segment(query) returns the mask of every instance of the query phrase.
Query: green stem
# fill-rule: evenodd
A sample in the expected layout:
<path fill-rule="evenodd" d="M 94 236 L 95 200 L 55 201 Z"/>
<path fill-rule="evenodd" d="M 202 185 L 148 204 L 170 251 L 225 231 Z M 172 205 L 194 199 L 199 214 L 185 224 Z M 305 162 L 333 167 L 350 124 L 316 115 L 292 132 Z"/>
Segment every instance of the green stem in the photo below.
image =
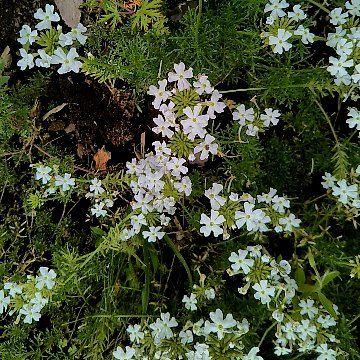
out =
<path fill-rule="evenodd" d="M 320 9 L 327 13 L 331 13 L 330 12 L 323 4 L 321 4 L 314 0 L 308 0 L 308 2 L 316 6 Z"/>
<path fill-rule="evenodd" d="M 168 235 L 165 235 L 164 238 L 165 241 L 173 251 L 175 255 L 183 266 L 187 274 L 189 282 L 190 288 L 194 287 L 193 286 L 193 281 L 190 269 L 185 260 L 177 248 Z"/>
<path fill-rule="evenodd" d="M 258 345 L 259 349 L 260 348 L 263 342 L 270 331 L 276 326 L 277 322 L 274 322 L 271 326 L 267 328 L 267 329 L 264 333 Z"/>
<path fill-rule="evenodd" d="M 329 125 L 334 137 L 336 144 L 339 145 L 339 141 L 337 135 L 333 126 L 330 118 L 324 109 L 320 102 L 321 101 L 318 101 L 316 97 L 316 92 L 315 94 L 314 90 L 310 89 L 314 95 L 314 100 L 317 105 L 323 114 L 325 118 Z"/>

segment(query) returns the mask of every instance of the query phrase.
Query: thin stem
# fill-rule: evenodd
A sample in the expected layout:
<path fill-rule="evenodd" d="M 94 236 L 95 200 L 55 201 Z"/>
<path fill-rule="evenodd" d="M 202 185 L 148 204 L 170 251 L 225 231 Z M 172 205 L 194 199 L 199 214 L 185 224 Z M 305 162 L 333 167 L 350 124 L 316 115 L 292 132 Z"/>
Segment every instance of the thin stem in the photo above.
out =
<path fill-rule="evenodd" d="M 336 144 L 339 145 L 339 141 L 337 135 L 333 126 L 330 118 L 319 101 L 316 98 L 316 94 L 311 88 L 311 90 L 314 95 L 314 100 L 317 105 L 323 114 L 325 118 L 329 125 L 334 137 Z"/>
<path fill-rule="evenodd" d="M 267 328 L 267 329 L 264 333 L 258 345 L 258 348 L 260 348 L 263 342 L 270 331 L 276 326 L 277 322 L 274 322 L 271 326 Z"/>
<path fill-rule="evenodd" d="M 321 4 L 314 0 L 308 0 L 308 2 L 316 6 L 320 9 L 327 13 L 331 13 L 330 12 L 323 4 Z"/>
<path fill-rule="evenodd" d="M 356 317 L 349 322 L 349 326 L 356 322 L 360 317 L 360 315 L 359 313 Z"/>

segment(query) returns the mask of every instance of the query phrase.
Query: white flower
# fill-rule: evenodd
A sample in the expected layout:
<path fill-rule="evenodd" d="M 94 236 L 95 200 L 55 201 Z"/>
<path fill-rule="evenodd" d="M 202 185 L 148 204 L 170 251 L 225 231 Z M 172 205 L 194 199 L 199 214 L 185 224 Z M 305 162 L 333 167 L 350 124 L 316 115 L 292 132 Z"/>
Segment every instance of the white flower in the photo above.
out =
<path fill-rule="evenodd" d="M 211 94 L 214 90 L 214 89 L 208 79 L 208 77 L 204 75 L 200 75 L 198 81 L 195 81 L 193 84 L 194 87 L 196 92 L 200 95 L 204 94 L 202 93 Z"/>
<path fill-rule="evenodd" d="M 272 220 L 260 209 L 254 209 L 255 205 L 245 201 L 244 206 L 244 211 L 236 211 L 235 215 L 236 225 L 240 230 L 246 223 L 247 231 L 266 231 L 267 229 L 265 224 L 270 222 Z"/>
<path fill-rule="evenodd" d="M 345 4 L 345 6 L 349 13 L 354 16 L 360 16 L 360 1 L 358 0 L 350 0 L 352 1 L 347 1 Z"/>
<path fill-rule="evenodd" d="M 260 350 L 258 347 L 254 347 L 249 351 L 250 352 L 241 359 L 244 360 L 263 360 L 263 358 L 261 356 L 257 355 Z"/>
<path fill-rule="evenodd" d="M 322 176 L 323 182 L 321 182 L 322 186 L 326 189 L 332 188 L 337 180 L 336 177 L 335 177 L 329 173 L 326 172 L 324 176 Z"/>
<path fill-rule="evenodd" d="M 91 209 L 91 213 L 93 216 L 100 217 L 105 217 L 107 215 L 107 211 L 104 208 L 105 205 L 104 202 L 99 202 L 101 203 L 94 204 L 92 208 Z"/>
<path fill-rule="evenodd" d="M 71 178 L 71 174 L 67 173 L 65 173 L 63 177 L 59 175 L 56 175 L 55 178 L 55 186 L 63 187 L 62 188 L 62 190 L 65 191 L 69 190 L 71 187 L 75 186 L 75 179 L 73 178 Z"/>
<path fill-rule="evenodd" d="M 4 284 L 4 289 L 9 291 L 9 295 L 12 296 L 16 295 L 17 294 L 21 294 L 22 292 L 22 286 L 21 286 L 16 283 L 8 282 Z"/>
<path fill-rule="evenodd" d="M 118 346 L 116 350 L 113 353 L 113 357 L 114 355 L 115 359 L 122 360 L 129 360 L 133 359 L 136 352 L 134 349 L 128 346 L 126 346 L 125 351 L 120 347 Z"/>
<path fill-rule="evenodd" d="M 38 166 L 36 169 L 35 179 L 37 180 L 41 180 L 42 184 L 44 185 L 48 183 L 52 177 L 49 175 L 52 170 L 53 169 L 48 166 L 42 167 L 44 166 Z"/>
<path fill-rule="evenodd" d="M 139 343 L 140 341 L 140 340 L 144 339 L 145 334 L 141 330 L 141 326 L 137 324 L 133 325 L 129 325 L 126 330 L 129 335 L 130 341 L 133 342 Z"/>
<path fill-rule="evenodd" d="M 264 10 L 265 14 L 267 12 L 271 12 L 271 15 L 270 15 L 273 19 L 277 19 L 278 17 L 282 17 L 286 16 L 286 13 L 282 10 L 288 7 L 290 5 L 284 0 L 270 0 L 266 5 Z"/>
<path fill-rule="evenodd" d="M 340 56 L 345 55 L 349 56 L 352 54 L 353 50 L 353 42 L 343 38 L 338 41 L 336 48 L 336 53 Z"/>
<path fill-rule="evenodd" d="M 330 23 L 334 25 L 342 25 L 346 23 L 349 15 L 349 13 L 347 12 L 342 13 L 342 9 L 340 8 L 336 8 L 332 10 L 329 15 L 330 17 Z"/>
<path fill-rule="evenodd" d="M 192 68 L 185 70 L 185 65 L 182 61 L 178 64 L 174 64 L 175 73 L 171 72 L 168 75 L 168 81 L 171 82 L 177 82 L 177 86 L 180 91 L 190 88 L 190 84 L 187 79 L 189 79 L 193 77 L 193 72 Z"/>
<path fill-rule="evenodd" d="M 277 322 L 282 322 L 284 318 L 284 313 L 277 309 L 273 311 L 272 316 Z"/>
<path fill-rule="evenodd" d="M 215 119 L 216 117 L 215 113 L 223 113 L 226 106 L 225 102 L 219 101 L 222 97 L 218 90 L 214 90 L 211 96 L 211 99 L 205 102 L 205 105 L 208 106 L 207 114 L 208 114 L 210 119 Z"/>
<path fill-rule="evenodd" d="M 316 326 L 310 324 L 310 322 L 307 318 L 306 320 L 301 320 L 301 322 L 298 326 L 296 330 L 299 334 L 299 336 L 302 340 L 306 341 L 308 337 L 313 338 L 315 338 L 317 333 L 317 329 Z"/>
<path fill-rule="evenodd" d="M 257 135 L 259 131 L 260 130 L 258 126 L 252 124 L 248 124 L 247 126 L 246 133 L 249 136 L 253 136 L 253 137 L 257 136 Z"/>
<path fill-rule="evenodd" d="M 209 315 L 212 322 L 206 321 L 204 328 L 205 333 L 209 334 L 210 333 L 216 333 L 218 337 L 219 340 L 223 339 L 224 335 L 228 332 L 228 330 L 237 325 L 237 323 L 234 319 L 232 315 L 233 314 L 227 314 L 225 318 L 224 319 L 223 313 L 220 309 L 216 309 L 215 313 L 211 311 Z"/>
<path fill-rule="evenodd" d="M 206 134 L 204 141 L 202 142 L 194 148 L 194 154 L 196 154 L 200 153 L 200 160 L 205 160 L 209 157 L 209 153 L 215 155 L 219 152 L 218 151 L 219 145 L 215 143 L 214 144 L 215 138 L 209 134 Z"/>
<path fill-rule="evenodd" d="M 293 6 L 293 10 L 292 12 L 288 12 L 288 17 L 296 21 L 304 20 L 306 18 L 306 14 L 304 12 L 301 8 L 301 5 L 298 4 Z"/>
<path fill-rule="evenodd" d="M 151 334 L 154 340 L 155 344 L 159 344 L 162 339 L 170 339 L 173 337 L 173 333 L 172 328 L 178 326 L 178 324 L 174 317 L 170 318 L 170 314 L 168 313 L 161 313 L 159 318 L 157 318 L 155 323 L 150 324 L 149 327 L 152 331 L 152 333 Z"/>
<path fill-rule="evenodd" d="M 161 239 L 165 236 L 165 232 L 163 232 L 161 231 L 162 227 L 160 226 L 156 227 L 154 226 L 150 226 L 149 229 L 149 231 L 143 231 L 142 234 L 145 239 L 147 239 L 148 242 L 155 242 L 158 238 L 159 240 Z"/>
<path fill-rule="evenodd" d="M 93 180 L 92 178 L 91 184 L 89 188 L 90 192 L 94 192 L 95 195 L 99 195 L 103 193 L 105 190 L 101 187 L 102 183 L 100 179 L 94 178 Z"/>
<path fill-rule="evenodd" d="M 209 217 L 205 214 L 201 214 L 200 224 L 204 225 L 200 228 L 200 232 L 206 237 L 210 236 L 211 232 L 213 232 L 215 237 L 217 237 L 224 232 L 220 225 L 225 222 L 225 220 L 224 216 L 219 214 L 219 212 L 215 210 L 211 210 L 211 216 Z"/>
<path fill-rule="evenodd" d="M 24 323 L 32 324 L 33 320 L 35 321 L 39 321 L 41 314 L 40 315 L 41 308 L 37 305 L 28 304 L 24 304 L 20 310 L 19 313 L 25 316 L 24 321 Z"/>
<path fill-rule="evenodd" d="M 358 188 L 357 184 L 349 185 L 347 185 L 347 183 L 345 179 L 341 179 L 343 180 L 337 181 L 337 187 L 335 184 L 332 190 L 332 194 L 335 196 L 339 197 L 339 201 L 344 204 L 348 204 L 349 198 L 355 199 L 357 197 L 358 193 Z"/>
<path fill-rule="evenodd" d="M 271 108 L 266 108 L 265 110 L 265 114 L 261 114 L 260 117 L 260 118 L 263 122 L 264 126 L 267 127 L 271 125 L 269 124 L 277 125 L 279 121 L 279 118 L 281 114 L 279 110 L 274 110 Z"/>
<path fill-rule="evenodd" d="M 179 337 L 181 341 L 181 343 L 185 345 L 185 344 L 192 343 L 193 339 L 193 334 L 191 330 L 181 330 L 179 333 Z"/>
<path fill-rule="evenodd" d="M 356 128 L 356 130 L 360 131 L 360 111 L 359 111 L 355 108 L 350 108 L 348 114 L 348 118 L 346 121 L 350 128 Z"/>
<path fill-rule="evenodd" d="M 290 201 L 283 197 L 276 195 L 275 195 L 272 200 L 273 203 L 272 206 L 273 209 L 280 213 L 284 213 L 285 212 L 285 208 L 289 208 L 290 206 Z"/>
<path fill-rule="evenodd" d="M 39 58 L 36 58 L 35 62 L 36 66 L 45 68 L 49 68 L 51 66 L 52 62 L 52 57 L 46 53 L 43 49 L 39 49 L 38 52 Z"/>
<path fill-rule="evenodd" d="M 206 289 L 204 294 L 206 299 L 208 300 L 212 300 L 215 299 L 216 293 L 215 295 L 215 290 L 212 288 L 208 288 L 210 289 Z"/>
<path fill-rule="evenodd" d="M 341 27 L 336 27 L 335 31 L 337 32 L 333 33 L 329 33 L 327 39 L 326 45 L 333 48 L 336 48 L 337 44 L 346 34 L 346 29 L 344 29 Z"/>
<path fill-rule="evenodd" d="M 360 64 L 356 64 L 358 65 L 355 65 L 355 69 L 354 73 L 351 77 L 354 83 L 359 83 L 360 85 Z"/>
<path fill-rule="evenodd" d="M 301 36 L 301 41 L 305 44 L 313 43 L 315 35 L 311 33 L 309 29 L 303 27 L 305 26 L 301 25 L 294 31 L 294 35 Z"/>
<path fill-rule="evenodd" d="M 325 329 L 335 326 L 337 324 L 335 320 L 332 316 L 328 315 L 324 316 L 326 317 L 320 316 L 318 317 L 317 322 Z"/>
<path fill-rule="evenodd" d="M 301 220 L 296 218 L 294 214 L 290 214 L 289 216 L 285 217 L 279 219 L 279 224 L 283 227 L 285 231 L 291 232 L 294 229 L 292 228 L 296 228 L 300 226 Z"/>
<path fill-rule="evenodd" d="M 186 294 L 183 298 L 182 301 L 185 305 L 184 305 L 186 309 L 193 311 L 197 310 L 197 305 L 196 307 L 197 302 L 196 295 L 193 293 L 191 293 L 189 298 Z"/>
<path fill-rule="evenodd" d="M 87 39 L 87 36 L 82 34 L 87 31 L 87 28 L 83 25 L 80 23 L 79 23 L 76 28 L 72 28 L 71 32 L 70 30 L 71 37 L 72 35 L 73 40 L 77 40 L 81 45 L 84 45 Z"/>
<path fill-rule="evenodd" d="M 299 307 L 301 308 L 300 314 L 302 315 L 306 315 L 311 319 L 316 315 L 318 314 L 318 310 L 314 305 L 314 300 L 310 299 L 305 300 L 301 300 L 299 303 Z"/>
<path fill-rule="evenodd" d="M 274 196 L 276 195 L 277 191 L 276 189 L 270 188 L 270 189 L 269 193 L 262 193 L 261 195 L 257 195 L 257 198 L 258 202 L 264 202 L 268 204 L 270 204 L 271 203 Z"/>
<path fill-rule="evenodd" d="M 245 125 L 247 121 L 252 122 L 254 119 L 254 109 L 252 108 L 246 109 L 245 106 L 246 105 L 240 104 L 233 113 L 233 118 L 235 121 L 239 121 L 240 126 L 241 125 Z"/>
<path fill-rule="evenodd" d="M 10 303 L 10 298 L 8 295 L 6 298 L 3 290 L 0 290 L 0 315 L 4 313 L 4 310 L 5 312 L 7 308 Z"/>
<path fill-rule="evenodd" d="M 71 33 L 66 33 L 68 34 L 61 33 L 59 37 L 59 45 L 62 47 L 70 46 L 73 45 L 73 36 L 72 38 Z"/>
<path fill-rule="evenodd" d="M 170 96 L 171 96 L 171 92 L 166 90 L 167 82 L 166 78 L 165 80 L 158 81 L 159 88 L 158 86 L 158 88 L 153 85 L 150 86 L 147 94 L 155 97 L 154 101 L 152 103 L 155 109 L 159 109 L 162 103 L 163 102 L 167 101 Z"/>
<path fill-rule="evenodd" d="M 219 210 L 221 206 L 225 205 L 226 200 L 225 198 L 219 195 L 222 191 L 223 189 L 223 185 L 217 183 L 213 183 L 211 188 L 205 190 L 204 195 L 210 200 L 211 208 L 214 210 Z"/>
<path fill-rule="evenodd" d="M 42 309 L 48 302 L 49 301 L 48 298 L 44 298 L 41 293 L 42 292 L 36 292 L 35 295 L 35 297 L 31 299 L 30 304 L 34 305 L 32 306 L 36 306 L 40 309 Z"/>
<path fill-rule="evenodd" d="M 168 128 L 172 127 L 172 123 L 167 120 L 163 120 L 165 119 L 160 115 L 157 115 L 159 116 L 153 119 L 154 123 L 158 126 L 152 128 L 152 131 L 157 134 L 161 133 L 162 136 L 165 137 L 171 138 L 174 134 L 174 132 L 170 129 Z"/>
<path fill-rule="evenodd" d="M 51 22 L 58 22 L 60 21 L 60 17 L 58 13 L 54 12 L 54 6 L 52 5 L 46 4 L 45 8 L 45 12 L 43 9 L 38 9 L 34 15 L 34 18 L 40 20 L 40 22 L 35 27 L 39 30 L 50 29 L 51 27 Z"/>
<path fill-rule="evenodd" d="M 35 287 L 40 290 L 41 290 L 45 287 L 50 290 L 55 286 L 55 281 L 54 281 L 57 275 L 56 275 L 55 271 L 51 269 L 50 271 L 48 267 L 40 267 L 39 270 L 40 275 L 37 275 L 35 279 L 36 283 Z"/>
<path fill-rule="evenodd" d="M 344 68 L 351 67 L 352 67 L 354 63 L 352 58 L 348 60 L 346 55 L 342 55 L 339 59 L 332 57 L 329 58 L 330 65 L 327 68 L 331 75 L 335 76 L 338 75 L 346 75 L 347 73 L 346 69 Z"/>
<path fill-rule="evenodd" d="M 21 48 L 20 50 L 20 54 L 22 58 L 17 62 L 17 65 L 21 68 L 19 69 L 24 70 L 28 67 L 30 69 L 34 67 L 34 58 L 32 54 L 28 53 L 27 53 L 25 49 Z"/>
<path fill-rule="evenodd" d="M 67 73 L 72 71 L 76 73 L 78 73 L 82 64 L 81 62 L 76 60 L 79 56 L 75 48 L 71 48 L 67 54 L 66 55 L 62 48 L 58 48 L 54 51 L 54 55 L 52 59 L 53 64 L 61 64 L 61 66 L 58 70 L 58 73 L 61 74 Z"/>
<path fill-rule="evenodd" d="M 33 30 L 27 25 L 23 25 L 22 29 L 20 31 L 20 38 L 17 39 L 18 42 L 23 45 L 27 44 L 27 43 L 31 45 L 32 44 L 34 43 L 38 35 L 38 34 L 37 30 Z"/>
<path fill-rule="evenodd" d="M 251 287 L 255 290 L 254 298 L 261 301 L 262 304 L 266 304 L 270 303 L 271 299 L 271 298 L 275 296 L 275 287 L 269 285 L 267 280 L 261 280 L 260 283 L 257 283 Z"/>
<path fill-rule="evenodd" d="M 174 187 L 180 192 L 185 194 L 186 196 L 190 196 L 190 195 L 192 191 L 192 183 L 189 177 L 188 176 L 184 176 L 181 180 L 181 182 L 176 182 L 174 183 Z"/>
<path fill-rule="evenodd" d="M 239 273 L 240 268 L 246 276 L 249 273 L 251 268 L 254 264 L 254 260 L 246 258 L 248 254 L 248 251 L 239 249 L 238 253 L 232 252 L 228 260 L 234 264 L 231 264 L 231 268 L 235 273 Z"/>
<path fill-rule="evenodd" d="M 293 35 L 290 32 L 283 29 L 278 29 L 278 31 L 277 36 L 270 35 L 269 38 L 269 45 L 275 45 L 273 49 L 274 54 L 275 53 L 282 54 L 284 50 L 287 51 L 292 47 L 292 44 L 286 41 Z"/>
<path fill-rule="evenodd" d="M 178 177 L 182 174 L 186 174 L 188 172 L 188 168 L 185 166 L 184 165 L 186 162 L 186 160 L 182 158 L 172 157 L 171 160 L 168 161 L 166 165 L 166 167 L 171 173 L 174 177 Z"/>
<path fill-rule="evenodd" d="M 328 346 L 325 342 L 325 344 L 320 344 L 320 345 L 316 347 L 315 351 L 319 354 L 320 354 L 317 358 L 317 360 L 335 360 L 337 356 L 337 355 L 336 351 L 333 350 L 328 348 Z"/>
<path fill-rule="evenodd" d="M 204 138 L 206 134 L 206 129 L 205 129 L 208 124 L 209 119 L 209 115 L 201 115 L 202 108 L 199 104 L 192 109 L 190 107 L 186 107 L 183 111 L 187 118 L 181 121 L 181 125 L 183 126 L 184 133 L 188 135 L 189 139 L 194 140 L 197 135 L 201 138 Z"/>

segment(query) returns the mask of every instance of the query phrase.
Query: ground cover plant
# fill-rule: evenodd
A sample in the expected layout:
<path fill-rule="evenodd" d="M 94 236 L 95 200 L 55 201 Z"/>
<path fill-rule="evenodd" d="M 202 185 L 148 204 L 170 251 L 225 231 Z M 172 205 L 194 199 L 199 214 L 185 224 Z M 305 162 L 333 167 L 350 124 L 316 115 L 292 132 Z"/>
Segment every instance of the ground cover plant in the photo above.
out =
<path fill-rule="evenodd" d="M 301 1 L 279 0 L 101 0 L 23 1 L 0 5 L 0 313 L 0 359 L 114 359 L 183 360 L 359 359 L 360 253 L 358 223 L 360 208 L 360 104 L 360 2 L 356 0 Z"/>

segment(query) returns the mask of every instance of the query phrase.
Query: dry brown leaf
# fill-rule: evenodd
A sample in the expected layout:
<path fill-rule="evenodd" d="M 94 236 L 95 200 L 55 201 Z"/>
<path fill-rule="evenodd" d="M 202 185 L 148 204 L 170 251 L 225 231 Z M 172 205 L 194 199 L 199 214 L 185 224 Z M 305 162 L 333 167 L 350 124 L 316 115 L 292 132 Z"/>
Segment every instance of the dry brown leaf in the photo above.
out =
<path fill-rule="evenodd" d="M 68 103 L 64 103 L 54 108 L 49 111 L 43 116 L 43 120 L 45 120 L 50 116 L 60 111 L 67 105 L 68 105 Z"/>
<path fill-rule="evenodd" d="M 7 69 L 10 67 L 12 61 L 12 57 L 10 51 L 10 47 L 8 46 L 6 46 L 0 57 L 4 62 L 4 68 Z"/>
<path fill-rule="evenodd" d="M 81 14 L 80 7 L 83 2 L 83 0 L 54 0 L 62 19 L 66 24 L 67 25 L 72 28 L 76 27 L 80 21 L 81 17 Z"/>
<path fill-rule="evenodd" d="M 77 148 L 77 154 L 81 160 L 86 154 L 86 150 L 84 146 L 80 143 L 78 143 Z"/>
<path fill-rule="evenodd" d="M 75 131 L 76 127 L 75 124 L 71 123 L 64 129 L 66 133 L 70 133 Z"/>
<path fill-rule="evenodd" d="M 94 155 L 93 159 L 95 163 L 95 168 L 96 170 L 100 170 L 102 171 L 107 170 L 107 163 L 111 158 L 111 153 L 105 150 L 105 146 L 102 147 L 102 148 L 98 150 L 96 154 Z"/>

